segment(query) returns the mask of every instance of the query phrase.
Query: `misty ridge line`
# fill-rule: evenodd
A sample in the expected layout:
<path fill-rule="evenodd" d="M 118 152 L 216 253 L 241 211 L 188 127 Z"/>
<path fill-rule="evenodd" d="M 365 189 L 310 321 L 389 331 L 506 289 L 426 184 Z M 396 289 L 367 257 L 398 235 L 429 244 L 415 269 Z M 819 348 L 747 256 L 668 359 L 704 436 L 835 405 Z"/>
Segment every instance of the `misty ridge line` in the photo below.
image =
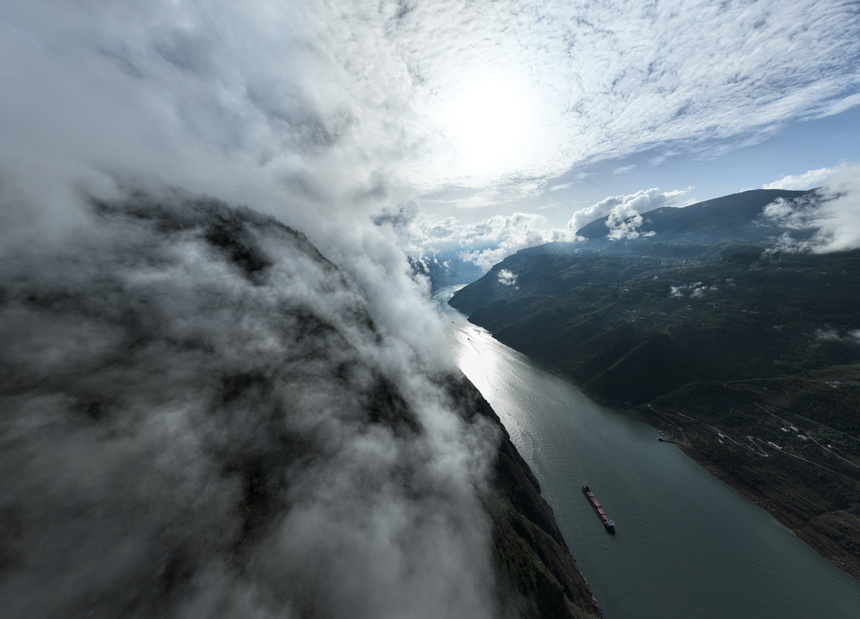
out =
<path fill-rule="evenodd" d="M 463 224 L 451 217 L 441 221 L 431 221 L 424 215 L 403 210 L 395 216 L 388 215 L 377 219 L 378 225 L 387 224 L 399 230 L 412 241 L 409 249 L 414 269 L 427 275 L 438 287 L 475 280 L 492 270 L 506 258 L 522 250 L 552 244 L 564 244 L 588 251 L 595 244 L 588 241 L 605 236 L 606 246 L 623 246 L 625 242 L 649 239 L 654 242 L 690 242 L 690 238 L 674 238 L 665 231 L 653 231 L 653 217 L 687 219 L 693 228 L 693 217 L 707 206 L 745 195 L 764 194 L 763 190 L 749 190 L 684 206 L 675 204 L 687 191 L 661 192 L 657 187 L 626 195 L 610 196 L 591 206 L 577 210 L 564 228 L 547 228 L 545 218 L 541 215 L 518 213 L 508 216 L 495 216 L 475 224 Z M 774 235 L 767 248 L 768 252 L 804 252 L 823 253 L 852 250 L 860 245 L 860 166 L 846 164 L 830 170 L 822 186 L 804 191 L 767 189 L 771 193 L 783 191 L 786 195 L 760 207 L 750 223 L 762 229 L 773 229 Z"/>
<path fill-rule="evenodd" d="M 0 468 L 6 480 L 0 499 L 0 604 L 12 616 L 184 616 L 494 617 L 497 600 L 489 547 L 490 525 L 481 503 L 500 431 L 481 417 L 465 419 L 445 388 L 444 375 L 412 365 L 412 356 L 401 358 L 401 372 L 389 370 L 402 347 L 391 345 L 373 323 L 356 288 L 299 233 L 247 208 L 231 209 L 219 201 L 168 192 L 167 197 L 132 192 L 119 200 L 90 200 L 79 214 L 88 225 L 70 228 L 62 240 L 6 228 L 0 247 L 0 364 L 5 378 L 0 386 Z M 5 199 L 6 214 L 28 206 Z"/>

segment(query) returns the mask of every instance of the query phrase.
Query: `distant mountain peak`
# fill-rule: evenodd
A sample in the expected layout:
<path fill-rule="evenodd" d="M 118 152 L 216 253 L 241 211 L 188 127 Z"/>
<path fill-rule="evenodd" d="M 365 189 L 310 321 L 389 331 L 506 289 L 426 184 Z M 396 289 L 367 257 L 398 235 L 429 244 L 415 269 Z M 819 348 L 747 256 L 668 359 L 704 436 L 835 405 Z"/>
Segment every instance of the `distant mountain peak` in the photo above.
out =
<path fill-rule="evenodd" d="M 595 220 L 577 231 L 577 235 L 585 238 L 589 249 L 609 251 L 621 249 L 631 243 L 640 246 L 644 243 L 660 243 L 708 245 L 730 242 L 759 243 L 784 231 L 777 223 L 762 220 L 761 216 L 766 206 L 779 198 L 792 200 L 805 195 L 810 191 L 773 190 L 755 189 L 708 200 L 684 207 L 663 207 L 635 215 L 638 221 L 613 219 L 612 215 Z M 622 235 L 612 233 L 622 225 L 628 226 Z"/>

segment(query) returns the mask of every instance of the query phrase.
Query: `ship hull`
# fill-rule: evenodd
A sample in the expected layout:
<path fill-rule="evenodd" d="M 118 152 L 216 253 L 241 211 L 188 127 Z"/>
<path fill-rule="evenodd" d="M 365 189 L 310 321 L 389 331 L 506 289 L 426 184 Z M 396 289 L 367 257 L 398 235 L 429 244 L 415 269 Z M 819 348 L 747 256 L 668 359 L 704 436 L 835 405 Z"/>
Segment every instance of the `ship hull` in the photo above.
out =
<path fill-rule="evenodd" d="M 583 486 L 582 491 L 600 519 L 602 523 L 608 532 L 614 534 L 615 532 L 615 525 L 614 521 L 610 519 L 593 493 L 588 486 Z"/>

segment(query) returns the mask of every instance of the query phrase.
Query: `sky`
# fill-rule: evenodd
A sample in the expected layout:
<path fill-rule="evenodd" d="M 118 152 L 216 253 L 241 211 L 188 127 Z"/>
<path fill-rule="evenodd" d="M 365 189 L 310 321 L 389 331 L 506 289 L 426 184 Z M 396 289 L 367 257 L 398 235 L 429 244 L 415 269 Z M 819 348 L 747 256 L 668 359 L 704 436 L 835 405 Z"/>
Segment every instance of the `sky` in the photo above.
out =
<path fill-rule="evenodd" d="M 482 616 L 492 591 L 487 530 L 477 498 L 492 451 L 492 431 L 464 427 L 437 382 L 455 368 L 427 281 L 413 275 L 414 259 L 459 262 L 473 279 L 516 250 L 549 241 L 573 241 L 577 229 L 595 217 L 625 217 L 753 188 L 823 188 L 820 199 L 771 205 L 767 214 L 789 226 L 817 230 L 806 249 L 833 250 L 860 246 L 860 4 L 827 0 L 628 1 L 196 0 L 0 0 L 0 326 L 4 333 L 0 364 L 18 373 L 0 389 L 4 404 L 0 473 L 15 483 L 3 487 L 2 535 L 20 529 L 14 557 L 27 557 L 0 589 L 4 603 L 29 605 L 27 616 L 56 616 L 73 597 L 83 615 L 92 599 L 166 573 L 188 574 L 183 596 L 148 589 L 149 614 L 271 616 L 316 598 L 330 616 L 398 617 L 420 599 L 422 616 Z M 241 460 L 240 445 L 265 459 L 280 450 L 268 441 L 279 422 L 333 458 L 306 462 L 284 502 L 303 509 L 271 515 L 279 525 L 247 554 L 243 579 L 224 562 L 211 530 L 229 536 L 241 527 L 229 503 L 241 491 L 212 453 Z M 362 423 L 360 405 L 375 392 L 376 379 L 395 386 L 425 430 L 415 438 Z M 298 230 L 344 273 L 341 278 L 296 250 L 303 242 L 259 222 L 265 214 Z M 211 239 L 226 220 L 243 239 L 232 258 Z M 224 205 L 201 211 L 187 205 L 207 203 L 250 206 L 237 220 Z M 343 505 L 318 480 L 358 493 Z M 241 407 L 266 411 L 251 423 L 237 422 Z M 337 326 L 312 332 L 295 315 Z M 122 615 L 122 595 L 104 612 Z M 223 396 L 241 382 L 241 398 Z M 304 368 L 309 350 L 317 365 Z M 404 470 L 414 486 L 402 488 Z"/>
<path fill-rule="evenodd" d="M 3 3 L 2 113 L 4 158 L 48 157 L 115 173 L 129 169 L 174 183 L 206 185 L 212 193 L 227 167 L 232 188 L 239 170 L 276 194 L 334 188 L 325 199 L 350 211 L 411 208 L 435 221 L 451 217 L 466 225 L 517 212 L 546 217 L 546 227 L 562 227 L 576 211 L 608 198 L 653 189 L 686 192 L 680 205 L 860 161 L 860 41 L 857 3 L 807 0 L 750 2 L 640 1 L 579 2 L 525 1 L 473 2 L 252 2 L 240 8 L 230 3 L 161 0 L 140 8 L 129 2 Z M 827 175 L 824 171 L 806 184 L 813 187 Z M 262 196 L 255 203 L 275 211 Z"/>

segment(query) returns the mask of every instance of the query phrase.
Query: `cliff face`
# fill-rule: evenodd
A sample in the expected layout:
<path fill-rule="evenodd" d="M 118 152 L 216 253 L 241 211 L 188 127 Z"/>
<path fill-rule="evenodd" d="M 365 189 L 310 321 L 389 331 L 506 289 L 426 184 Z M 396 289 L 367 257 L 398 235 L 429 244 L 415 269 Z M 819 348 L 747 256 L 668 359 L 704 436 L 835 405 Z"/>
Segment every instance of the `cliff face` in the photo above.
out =
<path fill-rule="evenodd" d="M 501 590 L 501 605 L 512 615 L 527 618 L 550 617 L 586 618 L 602 616 L 598 603 L 591 593 L 587 582 L 579 570 L 557 525 L 552 508 L 542 497 L 539 483 L 511 441 L 500 420 L 489 404 L 467 378 L 450 379 L 448 388 L 455 402 L 461 402 L 467 417 L 480 416 L 491 420 L 503 433 L 494 462 L 490 487 L 484 498 L 484 504 L 492 522 L 494 567 Z"/>
<path fill-rule="evenodd" d="M 6 230 L 0 244 L 0 444 L 0 472 L 6 481 L 0 497 L 0 605 L 12 616 L 118 616 L 535 617 L 594 616 L 596 609 L 534 480 L 487 404 L 466 380 L 424 365 L 415 353 L 388 339 L 370 317 L 359 291 L 300 234 L 252 211 L 179 195 L 131 195 L 120 202 L 90 204 L 79 227 L 48 239 Z"/>

